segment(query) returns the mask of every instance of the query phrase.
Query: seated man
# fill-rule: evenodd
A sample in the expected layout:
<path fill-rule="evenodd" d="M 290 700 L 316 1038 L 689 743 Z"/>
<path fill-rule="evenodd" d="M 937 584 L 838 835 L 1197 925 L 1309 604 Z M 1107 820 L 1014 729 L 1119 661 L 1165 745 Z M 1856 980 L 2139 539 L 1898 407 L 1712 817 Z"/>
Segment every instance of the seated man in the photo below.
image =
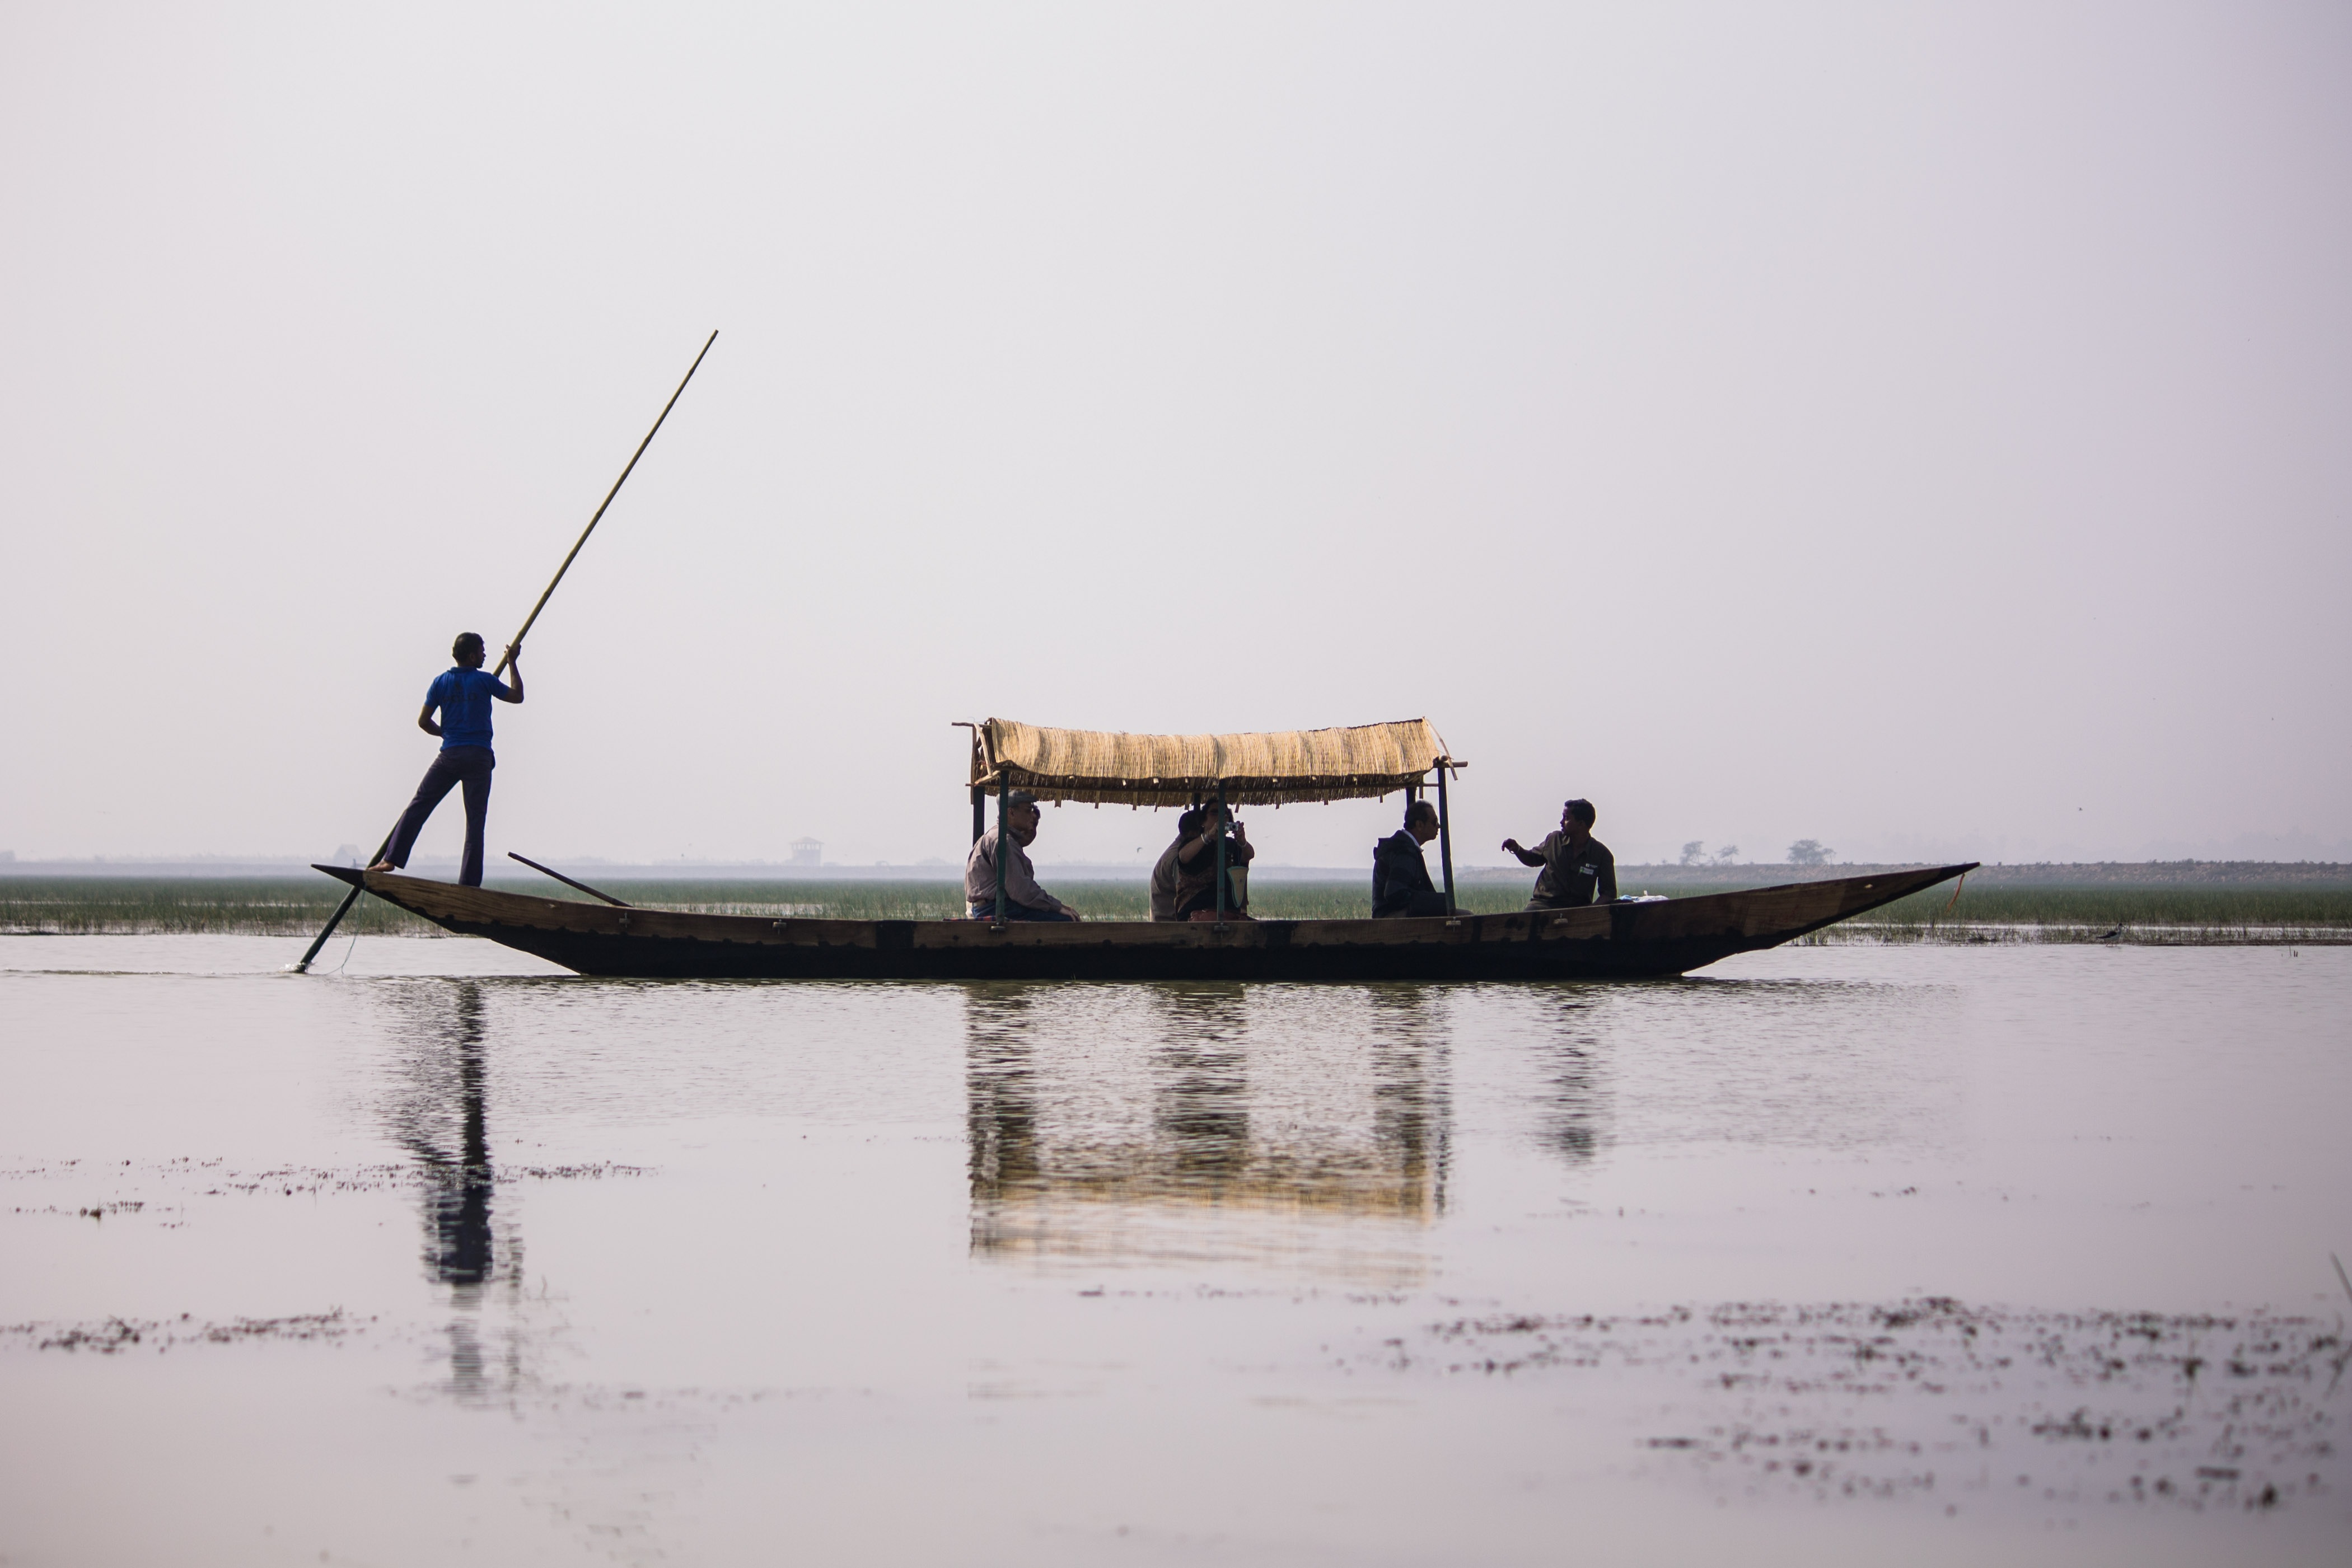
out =
<path fill-rule="evenodd" d="M 1517 856 L 1524 865 L 1543 867 L 1527 910 L 1531 911 L 1569 908 L 1615 902 L 1619 898 L 1612 852 L 1591 834 L 1597 814 L 1591 802 L 1579 798 L 1564 803 L 1560 829 L 1548 835 L 1534 852 L 1524 848 L 1515 839 L 1506 840 L 1501 849 Z"/>
<path fill-rule="evenodd" d="M 1079 920 L 1078 913 L 1038 887 L 1024 847 L 1035 839 L 1041 819 L 1034 794 L 1015 789 L 1005 800 L 1004 817 L 1013 839 L 1004 865 L 1003 883 L 1005 905 L 1002 917 L 1007 920 L 1049 922 Z M 991 828 L 973 844 L 968 858 L 965 881 L 968 918 L 997 920 L 998 829 Z"/>
<path fill-rule="evenodd" d="M 1434 804 L 1425 800 L 1417 800 L 1409 804 L 1402 831 L 1376 843 L 1374 853 L 1372 916 L 1376 918 L 1443 916 L 1448 914 L 1444 895 L 1433 887 L 1420 847 L 1439 836 L 1439 817 Z"/>
<path fill-rule="evenodd" d="M 1230 920 L 1245 919 L 1230 876 L 1232 867 L 1247 864 L 1255 852 L 1246 839 L 1244 824 L 1233 820 L 1226 809 L 1212 804 L 1200 809 L 1194 836 L 1174 849 L 1176 878 L 1175 920 L 1216 919 L 1219 908 L 1217 841 L 1230 831 L 1224 852 L 1227 873 L 1221 904 L 1224 917 Z"/>
<path fill-rule="evenodd" d="M 1178 886 L 1177 856 L 1198 835 L 1204 812 L 1198 807 L 1183 812 L 1179 820 L 1177 836 L 1155 863 L 1150 881 L 1150 918 L 1154 921 L 1173 921 L 1177 919 Z"/>

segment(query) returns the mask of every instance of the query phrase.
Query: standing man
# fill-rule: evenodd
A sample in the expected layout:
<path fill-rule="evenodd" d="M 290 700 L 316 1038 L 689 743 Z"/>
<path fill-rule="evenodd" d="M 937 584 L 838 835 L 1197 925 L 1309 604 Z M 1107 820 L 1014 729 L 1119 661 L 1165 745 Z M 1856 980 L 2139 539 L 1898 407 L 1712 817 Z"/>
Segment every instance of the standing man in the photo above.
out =
<path fill-rule="evenodd" d="M 1076 910 L 1038 887 L 1024 847 L 1036 838 L 1042 818 L 1034 795 L 1026 790 L 1013 790 L 1006 797 L 1004 817 L 1013 839 L 1005 862 L 1003 883 L 1005 905 L 1002 917 L 1009 921 L 1057 922 L 1081 919 Z M 997 904 L 999 831 L 992 826 L 972 846 L 968 857 L 965 882 L 968 918 L 992 920 L 998 918 Z"/>
<path fill-rule="evenodd" d="M 519 644 L 508 648 L 505 660 L 512 674 L 511 687 L 482 670 L 486 643 L 478 632 L 460 633 L 451 648 L 457 665 L 437 676 L 430 685 L 416 723 L 423 731 L 441 738 L 442 747 L 398 823 L 383 859 L 368 869 L 387 871 L 404 868 L 425 821 L 453 787 L 461 787 L 467 830 L 459 885 L 480 886 L 483 876 L 485 825 L 493 769 L 491 705 L 494 700 L 520 704 L 525 700 Z"/>
<path fill-rule="evenodd" d="M 1374 918 L 1444 916 L 1448 913 L 1444 894 L 1434 888 L 1420 847 L 1439 836 L 1438 810 L 1433 803 L 1423 798 L 1410 802 L 1402 830 L 1377 843 L 1374 852 L 1372 915 Z"/>
<path fill-rule="evenodd" d="M 1618 894 L 1612 852 L 1591 835 L 1598 814 L 1590 800 L 1576 798 L 1564 803 L 1559 829 L 1547 836 L 1536 851 L 1524 848 L 1514 839 L 1506 840 L 1500 848 L 1517 856 L 1524 865 L 1543 867 L 1527 910 L 1535 911 L 1568 908 L 1616 902 Z"/>

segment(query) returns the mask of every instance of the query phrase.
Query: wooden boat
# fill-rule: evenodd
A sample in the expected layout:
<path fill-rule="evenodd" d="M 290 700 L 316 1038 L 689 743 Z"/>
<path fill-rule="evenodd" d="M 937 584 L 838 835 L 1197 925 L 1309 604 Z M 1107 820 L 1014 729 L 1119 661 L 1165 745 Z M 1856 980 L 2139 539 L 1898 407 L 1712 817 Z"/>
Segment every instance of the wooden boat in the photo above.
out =
<path fill-rule="evenodd" d="M 1077 924 L 991 923 L 984 920 L 845 920 L 695 914 L 616 906 L 444 883 L 404 875 L 321 865 L 317 868 L 457 934 L 486 937 L 585 975 L 632 977 L 1015 980 L 1549 980 L 1675 977 L 1738 953 L 1770 947 L 1959 875 L 1972 863 L 1649 902 L 1624 902 L 1563 911 L 1403 919 L 1266 920 L 1187 924 L 1089 920 Z"/>
<path fill-rule="evenodd" d="M 604 903 L 588 904 L 324 865 L 315 868 L 454 932 L 488 938 L 586 975 L 631 977 L 1013 980 L 1535 980 L 1675 977 L 1740 952 L 1768 948 L 1964 873 L 1975 862 L 1653 902 L 1626 901 L 1568 910 L 1387 919 L 1037 923 L 978 920 L 842 920 L 710 915 L 633 908 L 574 882 Z M 1057 729 L 992 718 L 972 724 L 969 782 L 974 841 L 982 835 L 987 796 L 995 793 L 1002 826 L 1008 790 L 1026 790 L 1040 800 L 1164 808 L 1206 803 L 1268 805 L 1417 795 L 1434 779 L 1445 906 L 1455 908 L 1446 779 L 1464 767 L 1424 719 L 1312 731 L 1168 736 Z"/>

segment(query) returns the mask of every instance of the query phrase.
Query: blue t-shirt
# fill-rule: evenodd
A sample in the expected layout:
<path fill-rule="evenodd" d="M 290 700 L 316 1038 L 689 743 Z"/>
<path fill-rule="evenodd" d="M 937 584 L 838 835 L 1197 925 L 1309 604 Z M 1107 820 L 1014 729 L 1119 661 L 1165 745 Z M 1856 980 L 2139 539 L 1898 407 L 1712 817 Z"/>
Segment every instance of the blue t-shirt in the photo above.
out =
<path fill-rule="evenodd" d="M 427 690 L 426 706 L 439 708 L 443 747 L 489 747 L 492 744 L 491 708 L 495 694 L 508 693 L 509 688 L 493 675 L 482 670 L 454 667 L 436 677 Z"/>

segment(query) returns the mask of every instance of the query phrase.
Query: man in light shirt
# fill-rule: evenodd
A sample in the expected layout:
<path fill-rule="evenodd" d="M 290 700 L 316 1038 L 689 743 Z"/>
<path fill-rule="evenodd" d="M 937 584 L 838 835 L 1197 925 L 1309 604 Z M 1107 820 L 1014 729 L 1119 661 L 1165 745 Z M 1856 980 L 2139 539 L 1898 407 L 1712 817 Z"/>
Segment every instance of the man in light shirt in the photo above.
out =
<path fill-rule="evenodd" d="M 1034 794 L 1019 789 L 1007 796 L 1003 816 L 1012 839 L 1003 871 L 1004 908 L 1001 918 L 1015 921 L 1055 922 L 1079 920 L 1076 911 L 1039 887 L 1024 847 L 1035 840 L 1041 817 Z M 968 918 L 992 920 L 1000 918 L 997 904 L 999 831 L 992 827 L 974 843 L 968 857 L 965 882 Z"/>

